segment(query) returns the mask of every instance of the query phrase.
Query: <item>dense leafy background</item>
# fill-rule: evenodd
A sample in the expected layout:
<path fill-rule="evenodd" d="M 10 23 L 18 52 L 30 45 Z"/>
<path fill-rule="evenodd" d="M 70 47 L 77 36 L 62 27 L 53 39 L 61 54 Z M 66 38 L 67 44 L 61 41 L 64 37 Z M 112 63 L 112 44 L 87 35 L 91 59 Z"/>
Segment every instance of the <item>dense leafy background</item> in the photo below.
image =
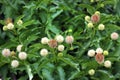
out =
<path fill-rule="evenodd" d="M 12 51 L 16 51 L 16 49 L 17 45 L 22 44 L 25 48 L 22 50 L 27 52 L 28 56 L 27 60 L 23 61 L 22 61 L 18 59 L 20 62 L 20 66 L 17 68 L 13 69 L 10 64 L 11 62 L 14 58 L 6 58 L 1 55 L 3 54 L 0 54 L 0 77 L 4 80 L 39 80 L 115 80 L 120 79 L 120 38 L 116 41 L 112 41 L 110 37 L 111 32 L 116 32 L 120 33 L 120 1 L 118 0 L 93 0 L 95 2 L 91 2 L 92 0 L 0 0 L 0 49 L 1 53 L 4 48 L 8 48 Z M 64 56 L 63 57 L 59 57 L 56 55 L 58 52 L 52 49 L 47 46 L 40 43 L 42 37 L 54 38 L 57 34 L 60 34 L 64 36 L 69 35 L 73 35 L 75 39 L 74 43 L 73 44 L 73 49 L 71 49 L 71 46 L 66 44 L 67 43 L 63 43 L 66 47 L 65 51 L 63 52 Z M 109 55 L 105 58 L 110 60 L 112 63 L 112 68 L 108 69 L 100 65 L 96 62 L 94 58 L 90 58 L 86 55 L 88 50 L 93 48 L 94 49 L 98 48 L 99 47 L 109 51 Z M 87 15 L 92 16 L 96 10 L 101 12 L 101 19 L 99 23 L 103 23 L 106 27 L 104 31 L 99 31 L 96 26 L 95 29 L 88 29 L 84 18 Z M 8 18 L 12 18 L 15 26 L 14 30 L 3 31 L 3 29 L 2 29 L 5 24 L 5 19 L 7 19 Z M 46 57 L 44 57 L 40 56 L 39 51 L 43 48 L 47 48 L 50 52 L 55 54 L 56 56 L 50 55 Z M 88 70 L 93 68 L 96 72 L 94 76 L 90 76 L 88 73 Z M 23 26 L 19 26 L 15 23 L 20 19 L 24 20 L 23 21 Z M 69 32 L 70 29 L 72 29 L 72 32 Z"/>

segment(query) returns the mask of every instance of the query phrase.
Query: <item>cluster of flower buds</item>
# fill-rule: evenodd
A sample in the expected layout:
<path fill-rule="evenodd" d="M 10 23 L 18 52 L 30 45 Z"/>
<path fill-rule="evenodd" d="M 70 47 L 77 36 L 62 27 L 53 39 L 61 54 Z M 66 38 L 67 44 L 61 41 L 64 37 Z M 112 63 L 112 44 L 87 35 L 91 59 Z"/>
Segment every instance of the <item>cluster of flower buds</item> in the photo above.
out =
<path fill-rule="evenodd" d="M 94 26 L 94 24 L 98 23 L 100 20 L 100 13 L 101 12 L 97 11 L 90 17 L 91 16 L 85 16 L 85 21 L 88 22 L 87 25 L 88 28 L 93 28 Z M 99 24 L 98 26 L 98 30 L 102 30 L 101 31 L 105 29 L 105 25 L 103 24 Z"/>
<path fill-rule="evenodd" d="M 18 53 L 18 59 L 22 60 L 26 60 L 27 58 L 27 53 L 26 52 L 22 52 L 22 46 L 24 45 L 18 45 L 16 48 L 16 49 Z M 16 56 L 16 52 L 14 51 L 9 51 L 11 50 L 6 48 L 2 50 L 2 55 L 5 57 L 10 57 L 10 56 L 14 58 Z M 18 67 L 19 65 L 19 61 L 17 60 L 12 60 L 11 62 L 11 66 L 14 68 Z"/>
<path fill-rule="evenodd" d="M 41 40 L 42 45 L 43 44 L 47 44 L 50 48 L 57 48 L 57 50 L 61 52 L 64 51 L 65 47 L 62 43 L 64 42 L 64 40 L 65 40 L 66 43 L 68 44 L 72 44 L 74 40 L 73 36 L 66 36 L 65 39 L 64 39 L 65 38 L 61 35 L 58 35 L 54 38 L 56 39 L 48 39 L 47 37 L 43 37 Z M 47 56 L 48 54 L 48 50 L 46 49 L 41 49 L 40 54 L 42 56 Z"/>
<path fill-rule="evenodd" d="M 104 56 L 108 55 L 110 53 L 106 50 L 102 51 L 104 50 L 101 48 L 97 48 L 96 51 L 93 49 L 89 50 L 87 54 L 89 57 L 95 57 L 95 61 L 96 59 L 97 63 L 101 64 L 104 63 L 104 66 L 107 68 L 111 67 L 111 63 L 108 59 L 106 63 L 106 61 L 104 61 Z"/>
<path fill-rule="evenodd" d="M 14 29 L 14 25 L 11 18 L 7 18 L 5 21 L 6 24 L 3 26 L 3 29 L 4 31 L 9 30 L 13 30 Z M 23 24 L 22 20 L 18 20 L 17 22 L 17 26 L 18 24 L 19 26 Z"/>

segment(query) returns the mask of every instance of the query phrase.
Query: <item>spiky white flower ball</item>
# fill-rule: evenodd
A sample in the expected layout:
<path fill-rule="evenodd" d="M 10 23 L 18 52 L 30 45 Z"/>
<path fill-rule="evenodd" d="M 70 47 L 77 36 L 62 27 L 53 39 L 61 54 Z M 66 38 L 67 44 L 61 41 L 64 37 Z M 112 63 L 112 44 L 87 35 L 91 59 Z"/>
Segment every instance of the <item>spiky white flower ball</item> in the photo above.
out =
<path fill-rule="evenodd" d="M 98 25 L 98 30 L 104 30 L 105 29 L 105 25 L 101 24 Z"/>
<path fill-rule="evenodd" d="M 107 68 L 110 68 L 111 66 L 111 61 L 107 60 L 104 62 L 104 66 Z"/>
<path fill-rule="evenodd" d="M 58 47 L 58 51 L 63 51 L 64 49 L 64 45 L 59 45 Z"/>
<path fill-rule="evenodd" d="M 71 44 L 72 44 L 74 40 L 73 36 L 66 36 L 65 41 L 66 43 Z"/>
<path fill-rule="evenodd" d="M 101 48 L 97 48 L 96 51 L 96 53 L 103 53 L 103 49 Z"/>
<path fill-rule="evenodd" d="M 94 57 L 95 55 L 95 50 L 91 49 L 92 50 L 89 50 L 87 55 L 90 57 Z"/>
<path fill-rule="evenodd" d="M 111 39 L 113 40 L 117 40 L 119 38 L 119 34 L 115 32 L 114 31 L 111 35 Z"/>
<path fill-rule="evenodd" d="M 23 45 L 18 45 L 17 48 L 16 48 L 18 52 L 22 52 L 21 51 Z"/>
<path fill-rule="evenodd" d="M 27 57 L 27 53 L 25 52 L 19 52 L 18 56 L 20 60 L 25 60 Z"/>
<path fill-rule="evenodd" d="M 88 72 L 89 75 L 94 75 L 95 74 L 95 70 L 94 69 L 90 69 Z"/>
<path fill-rule="evenodd" d="M 94 26 L 92 22 L 90 22 L 87 24 L 88 28 L 93 28 Z"/>
<path fill-rule="evenodd" d="M 40 54 L 42 56 L 47 56 L 48 54 L 48 50 L 46 49 L 41 49 Z"/>
<path fill-rule="evenodd" d="M 14 69 L 15 68 L 19 66 L 19 61 L 17 60 L 12 60 L 11 65 Z"/>
<path fill-rule="evenodd" d="M 7 23 L 7 29 L 12 30 L 14 27 L 13 23 L 9 23 L 8 25 Z"/>
<path fill-rule="evenodd" d="M 62 43 L 64 41 L 64 37 L 62 35 L 58 35 L 57 34 L 56 39 L 58 43 Z"/>
<path fill-rule="evenodd" d="M 6 57 L 10 56 L 11 51 L 10 50 L 5 48 L 5 49 L 2 50 L 2 54 L 5 58 Z"/>
<path fill-rule="evenodd" d="M 22 20 L 18 20 L 17 22 L 17 26 L 18 24 L 19 26 L 23 24 L 23 21 Z"/>
<path fill-rule="evenodd" d="M 43 37 L 41 40 L 41 43 L 44 44 L 48 44 L 49 40 L 47 37 Z"/>

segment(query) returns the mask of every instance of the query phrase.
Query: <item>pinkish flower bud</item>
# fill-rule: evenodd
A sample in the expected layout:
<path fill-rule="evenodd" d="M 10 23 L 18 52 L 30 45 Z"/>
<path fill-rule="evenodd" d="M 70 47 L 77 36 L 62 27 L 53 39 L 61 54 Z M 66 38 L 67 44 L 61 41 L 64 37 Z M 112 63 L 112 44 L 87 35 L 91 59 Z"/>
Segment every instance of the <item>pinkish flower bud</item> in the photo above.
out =
<path fill-rule="evenodd" d="M 94 14 L 91 16 L 91 20 L 94 24 L 95 23 L 99 22 L 100 18 L 100 16 L 96 14 Z"/>
<path fill-rule="evenodd" d="M 72 44 L 74 40 L 73 36 L 68 36 L 65 38 L 65 42 L 69 44 Z"/>
<path fill-rule="evenodd" d="M 114 32 L 111 34 L 111 39 L 113 40 L 117 40 L 119 37 L 118 33 Z"/>
<path fill-rule="evenodd" d="M 9 49 L 4 49 L 2 50 L 2 54 L 5 58 L 6 57 L 10 56 L 10 52 L 11 53 Z"/>
<path fill-rule="evenodd" d="M 51 41 L 50 39 L 48 43 L 49 47 L 54 48 L 58 47 L 57 46 L 57 41 L 53 39 L 51 39 Z"/>
<path fill-rule="evenodd" d="M 100 64 L 102 64 L 104 61 L 104 55 L 100 53 L 97 53 L 95 57 L 96 61 Z"/>

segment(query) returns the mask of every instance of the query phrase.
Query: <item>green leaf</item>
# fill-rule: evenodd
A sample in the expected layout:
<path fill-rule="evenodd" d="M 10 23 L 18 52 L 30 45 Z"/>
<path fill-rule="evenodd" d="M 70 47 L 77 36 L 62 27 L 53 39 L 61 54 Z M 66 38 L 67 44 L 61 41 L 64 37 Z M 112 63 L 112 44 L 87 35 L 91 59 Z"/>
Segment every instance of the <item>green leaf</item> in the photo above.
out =
<path fill-rule="evenodd" d="M 33 79 L 33 75 L 31 71 L 32 71 L 29 65 L 26 65 L 27 71 L 29 78 L 29 80 L 32 80 Z"/>
<path fill-rule="evenodd" d="M 54 80 L 54 79 L 51 74 L 47 69 L 43 69 L 42 72 L 43 75 L 46 80 Z"/>
<path fill-rule="evenodd" d="M 65 73 L 63 68 L 59 66 L 60 67 L 57 67 L 58 72 L 60 79 L 61 80 L 65 80 Z"/>

